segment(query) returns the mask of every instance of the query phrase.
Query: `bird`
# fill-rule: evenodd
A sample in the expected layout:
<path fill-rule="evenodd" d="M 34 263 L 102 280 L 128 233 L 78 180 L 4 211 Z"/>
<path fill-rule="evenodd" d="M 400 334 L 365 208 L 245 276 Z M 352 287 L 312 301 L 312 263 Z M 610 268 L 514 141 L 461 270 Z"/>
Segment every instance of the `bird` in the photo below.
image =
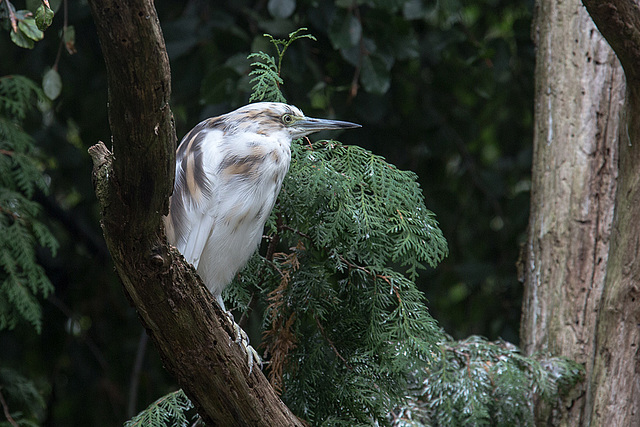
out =
<path fill-rule="evenodd" d="M 319 131 L 362 127 L 352 122 L 307 117 L 296 106 L 275 102 L 257 102 L 246 105 L 226 114 L 206 119 L 198 124 L 184 136 L 177 149 L 174 187 L 169 204 L 169 212 L 164 221 L 168 240 L 194 267 L 224 312 L 222 293 L 258 247 L 262 237 L 264 226 L 274 206 L 291 161 L 291 141 Z"/>

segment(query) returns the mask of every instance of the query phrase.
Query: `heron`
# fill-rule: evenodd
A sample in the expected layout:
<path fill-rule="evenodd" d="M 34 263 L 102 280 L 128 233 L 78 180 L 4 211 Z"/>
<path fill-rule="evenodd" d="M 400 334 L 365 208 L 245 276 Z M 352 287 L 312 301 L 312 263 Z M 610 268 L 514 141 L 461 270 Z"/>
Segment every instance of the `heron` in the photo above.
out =
<path fill-rule="evenodd" d="M 318 131 L 356 128 L 361 126 L 351 122 L 307 117 L 296 106 L 274 102 L 258 102 L 246 105 L 226 114 L 204 120 L 185 135 L 177 149 L 174 188 L 165 225 L 168 239 L 194 267 L 221 308 L 226 313 L 222 293 L 258 247 L 262 237 L 264 226 L 274 206 L 290 164 L 292 141 Z M 257 355 L 253 349 L 248 349 L 248 339 L 244 349 Z M 237 326 L 239 336 L 243 331 Z M 228 313 L 233 324 L 233 317 Z"/>

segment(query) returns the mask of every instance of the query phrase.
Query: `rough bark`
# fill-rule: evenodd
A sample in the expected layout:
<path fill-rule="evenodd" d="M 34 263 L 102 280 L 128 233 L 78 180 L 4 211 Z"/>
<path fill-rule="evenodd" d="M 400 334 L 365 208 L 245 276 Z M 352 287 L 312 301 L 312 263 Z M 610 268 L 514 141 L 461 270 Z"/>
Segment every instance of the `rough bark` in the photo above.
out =
<path fill-rule="evenodd" d="M 521 336 L 526 353 L 545 351 L 572 358 L 584 364 L 587 373 L 579 397 L 557 412 L 543 411 L 544 405 L 537 405 L 539 423 L 550 425 L 608 425 L 623 426 L 640 425 L 640 301 L 640 265 L 637 261 L 640 250 L 640 123 L 640 99 L 638 86 L 640 67 L 640 14 L 637 1 L 582 1 L 613 49 L 605 41 L 578 0 L 563 2 L 540 0 L 536 4 L 537 18 L 533 24 L 537 52 L 534 154 L 531 213 L 524 267 L 525 290 Z"/>
<path fill-rule="evenodd" d="M 171 110 L 168 103 L 170 95 L 170 70 L 164 42 L 155 9 L 151 0 L 90 0 L 106 66 L 109 88 L 109 118 L 112 134 L 113 154 L 101 143 L 90 149 L 94 162 L 94 179 L 97 195 L 102 207 L 102 225 L 105 238 L 126 293 L 160 354 L 164 364 L 195 405 L 207 425 L 236 426 L 283 426 L 302 425 L 277 396 L 260 370 L 255 368 L 250 375 L 244 354 L 236 343 L 233 328 L 193 270 L 176 251 L 168 246 L 162 223 L 173 182 L 176 138 Z"/>
<path fill-rule="evenodd" d="M 534 150 L 532 176 L 531 210 L 527 243 L 525 247 L 522 268 L 525 287 L 521 328 L 521 345 L 526 353 L 547 352 L 572 358 L 585 366 L 588 377 L 591 372 L 596 345 L 595 335 L 597 314 L 603 293 L 610 238 L 617 173 L 617 131 L 623 96 L 623 73 L 613 52 L 598 32 L 587 13 L 577 0 L 562 2 L 538 0 L 532 29 L 537 51 L 536 65 Z M 574 402 L 565 402 L 565 411 L 551 411 L 544 405 L 536 405 L 538 421 L 555 425 L 580 425 L 586 399 L 583 389 L 577 391 Z"/>
<path fill-rule="evenodd" d="M 605 285 L 597 321 L 595 361 L 591 378 L 588 384 L 587 409 L 590 413 L 587 421 L 592 425 L 640 426 L 640 204 L 640 102 L 640 3 L 636 0 L 595 1 L 585 0 L 583 2 L 600 30 L 616 53 L 624 69 L 626 80 L 626 100 L 618 131 L 619 167 L 614 219 Z"/>

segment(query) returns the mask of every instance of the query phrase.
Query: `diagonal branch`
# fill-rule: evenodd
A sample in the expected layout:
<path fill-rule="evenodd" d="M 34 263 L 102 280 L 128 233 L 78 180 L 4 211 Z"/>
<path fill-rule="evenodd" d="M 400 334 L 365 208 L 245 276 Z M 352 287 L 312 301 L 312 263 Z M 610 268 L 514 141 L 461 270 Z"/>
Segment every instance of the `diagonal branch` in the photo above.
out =
<path fill-rule="evenodd" d="M 3 409 L 3 412 L 6 419 L 10 424 L 10 425 L 14 427 L 18 427 L 19 425 L 12 417 L 9 410 L 8 406 L 5 400 L 0 387 L 0 403 Z"/>
<path fill-rule="evenodd" d="M 623 67 L 628 81 L 634 81 L 636 87 L 640 78 L 640 3 L 636 0 L 581 0 L 589 13 L 599 30 L 615 52 Z"/>
<path fill-rule="evenodd" d="M 192 268 L 174 248 L 168 247 L 161 217 L 167 212 L 174 174 L 176 138 L 172 114 L 168 104 L 171 90 L 169 63 L 161 30 L 152 0 L 89 0 L 105 60 L 109 87 L 109 119 L 111 127 L 113 148 L 111 153 L 102 142 L 89 149 L 94 162 L 94 182 L 102 210 L 102 226 L 106 242 L 129 300 L 137 309 L 140 319 L 161 356 L 165 366 L 192 401 L 207 425 L 241 426 L 301 426 L 300 422 L 278 398 L 261 371 L 255 369 L 249 374 L 245 356 L 234 342 L 234 329 Z"/>

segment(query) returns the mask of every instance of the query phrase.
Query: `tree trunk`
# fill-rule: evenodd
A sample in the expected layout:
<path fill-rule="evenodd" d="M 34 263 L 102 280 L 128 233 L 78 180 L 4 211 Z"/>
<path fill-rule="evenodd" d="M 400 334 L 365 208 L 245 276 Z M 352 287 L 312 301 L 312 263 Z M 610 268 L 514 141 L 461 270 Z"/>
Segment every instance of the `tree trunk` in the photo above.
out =
<path fill-rule="evenodd" d="M 606 1 L 582 0 L 600 30 L 616 53 L 624 69 L 626 80 L 626 98 L 617 132 L 617 141 L 619 148 L 619 168 L 612 234 L 604 290 L 597 320 L 595 361 L 587 392 L 587 409 L 590 413 L 589 422 L 593 425 L 640 426 L 640 207 L 640 38 L 640 3 L 636 0 L 620 0 Z"/>
<path fill-rule="evenodd" d="M 112 134 L 113 154 L 102 144 L 92 147 L 96 193 L 102 208 L 102 226 L 106 241 L 126 293 L 159 352 L 165 365 L 192 401 L 207 425 L 237 426 L 293 426 L 302 424 L 279 399 L 260 370 L 255 368 L 250 375 L 245 355 L 234 341 L 234 329 L 193 270 L 176 251 L 168 246 L 161 218 L 166 213 L 173 182 L 176 139 L 172 114 L 168 103 L 170 96 L 170 74 L 168 58 L 155 9 L 151 0 L 90 0 L 91 6 L 106 65 L 109 88 L 109 118 Z"/>
<path fill-rule="evenodd" d="M 640 134 L 636 118 L 640 116 L 637 92 L 637 76 L 630 79 L 630 69 L 638 68 L 639 56 L 625 60 L 619 51 L 635 46 L 640 38 L 630 39 L 629 21 L 635 19 L 635 32 L 639 29 L 632 10 L 614 17 L 613 32 L 620 44 L 611 43 L 625 68 L 627 92 L 625 107 L 625 76 L 618 60 L 578 0 L 563 2 L 537 0 L 533 34 L 537 49 L 534 146 L 530 224 L 522 263 L 525 289 L 521 330 L 522 347 L 526 353 L 546 352 L 571 358 L 585 365 L 586 377 L 579 394 L 558 411 L 552 411 L 539 401 L 536 407 L 539 424 L 581 426 L 592 425 L 639 426 L 640 405 L 638 343 L 640 263 L 634 262 L 640 249 Z M 615 16 L 610 12 L 622 10 L 619 6 L 604 10 L 601 5 L 615 3 L 634 4 L 637 15 L 637 2 L 611 2 L 593 1 L 594 7 L 585 2 L 591 14 L 598 8 L 607 20 Z"/>

